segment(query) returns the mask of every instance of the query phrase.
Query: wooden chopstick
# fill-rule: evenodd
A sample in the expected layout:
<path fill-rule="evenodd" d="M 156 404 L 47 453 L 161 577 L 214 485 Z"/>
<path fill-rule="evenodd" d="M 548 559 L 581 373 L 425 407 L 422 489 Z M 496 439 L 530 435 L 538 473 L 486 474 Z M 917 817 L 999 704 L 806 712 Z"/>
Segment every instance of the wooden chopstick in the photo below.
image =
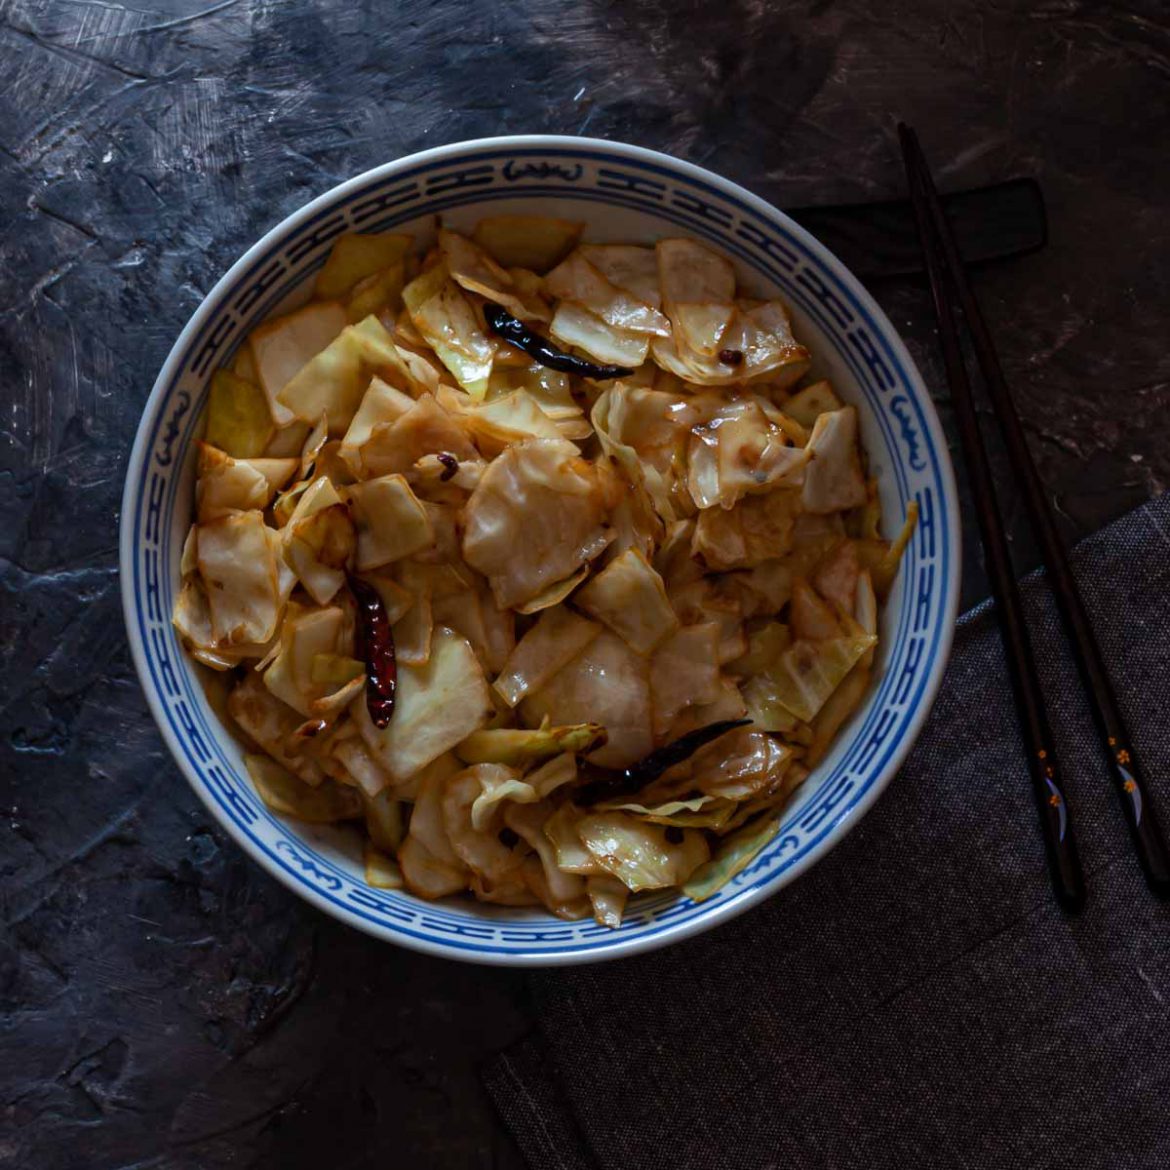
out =
<path fill-rule="evenodd" d="M 1051 585 L 1081 675 L 1136 855 L 1148 886 L 1158 897 L 1170 897 L 1170 854 L 1135 751 L 1118 704 L 1102 651 L 1097 641 L 1058 532 L 1050 503 L 1026 442 L 1023 428 L 988 328 L 977 301 L 948 220 L 940 202 L 921 147 L 913 131 L 899 127 L 908 168 L 913 162 L 925 197 L 925 204 L 965 320 L 1015 477 L 1021 485 L 1031 524 L 1038 538 Z"/>
<path fill-rule="evenodd" d="M 916 140 L 910 128 L 899 124 L 899 134 L 920 241 L 931 288 L 946 373 L 974 501 L 1015 701 L 1027 752 L 1028 766 L 1053 888 L 1059 904 L 1070 912 L 1082 909 L 1085 899 L 1085 886 L 1069 807 L 1065 798 L 1045 702 L 1034 669 L 1034 657 L 993 484 L 990 466 L 981 435 L 954 315 L 953 291 L 928 205 L 928 191 L 922 179 L 915 149 Z"/>

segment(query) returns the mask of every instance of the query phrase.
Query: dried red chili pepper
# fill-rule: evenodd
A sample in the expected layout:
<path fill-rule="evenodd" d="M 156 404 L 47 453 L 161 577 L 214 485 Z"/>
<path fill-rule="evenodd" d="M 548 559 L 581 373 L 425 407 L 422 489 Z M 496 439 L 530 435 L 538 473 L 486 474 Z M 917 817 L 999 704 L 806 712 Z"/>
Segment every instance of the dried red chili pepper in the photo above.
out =
<path fill-rule="evenodd" d="M 634 764 L 606 778 L 584 786 L 577 792 L 576 799 L 585 804 L 638 789 L 658 777 L 671 767 L 687 759 L 702 747 L 728 732 L 751 723 L 751 719 L 719 721 L 694 730 L 650 753 Z"/>
<path fill-rule="evenodd" d="M 357 578 L 349 577 L 349 585 L 356 602 L 357 620 L 355 631 L 355 652 L 366 665 L 366 703 L 371 720 L 379 729 L 388 726 L 394 711 L 397 676 L 395 648 L 392 631 L 382 599 L 374 587 Z"/>
<path fill-rule="evenodd" d="M 614 365 L 599 365 L 560 350 L 548 340 L 537 334 L 498 304 L 487 302 L 484 306 L 485 319 L 490 331 L 524 352 L 546 367 L 562 372 L 598 380 L 608 380 L 629 375 L 635 372 L 630 368 Z"/>

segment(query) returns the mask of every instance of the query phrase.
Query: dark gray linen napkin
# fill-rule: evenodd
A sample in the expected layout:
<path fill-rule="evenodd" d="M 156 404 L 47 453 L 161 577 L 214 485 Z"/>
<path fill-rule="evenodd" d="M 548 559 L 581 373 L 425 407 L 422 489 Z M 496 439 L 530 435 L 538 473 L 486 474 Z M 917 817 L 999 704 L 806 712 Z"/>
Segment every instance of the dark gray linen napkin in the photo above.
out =
<path fill-rule="evenodd" d="M 1051 897 L 994 617 L 985 604 L 963 618 L 941 694 L 914 752 L 874 809 L 831 855 L 763 906 L 702 937 L 641 958 L 533 975 L 537 1033 L 485 1069 L 485 1084 L 531 1166 L 540 1170 L 704 1170 L 1075 1167 L 1079 1170 L 1163 1170 L 1170 1165 L 1170 909 L 1146 893 L 1050 597 L 1041 578 L 1031 578 L 1024 591 L 1087 873 L 1090 903 L 1079 919 L 1064 917 Z M 1074 565 L 1165 822 L 1170 818 L 1170 494 L 1098 533 L 1075 550 Z"/>

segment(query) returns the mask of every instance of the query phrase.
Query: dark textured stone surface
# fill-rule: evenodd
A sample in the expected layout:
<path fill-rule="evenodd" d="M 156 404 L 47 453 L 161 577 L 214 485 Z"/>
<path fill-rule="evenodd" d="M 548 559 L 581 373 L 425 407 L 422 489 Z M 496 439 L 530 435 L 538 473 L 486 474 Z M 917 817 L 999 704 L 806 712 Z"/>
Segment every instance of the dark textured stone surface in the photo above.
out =
<path fill-rule="evenodd" d="M 42 1170 L 227 1167 L 517 1167 L 477 1082 L 476 1064 L 524 1030 L 522 977 L 421 959 L 335 926 L 268 879 L 217 831 L 169 761 L 146 711 L 124 647 L 116 570 L 117 508 L 127 451 L 153 378 L 182 324 L 220 273 L 269 225 L 342 178 L 416 148 L 497 132 L 550 131 L 622 138 L 690 158 L 739 180 L 782 206 L 888 197 L 901 189 L 894 119 L 915 123 L 944 188 L 1033 173 L 1048 196 L 1052 240 L 1046 252 L 986 270 L 979 285 L 1040 464 L 1071 537 L 1097 528 L 1170 480 L 1170 358 L 1166 341 L 1168 22 L 1163 4 L 1016 0 L 865 2 L 510 0 L 392 4 L 231 0 L 198 8 L 170 0 L 0 0 L 0 708 L 0 802 L 5 820 L 0 855 L 0 1165 Z M 911 280 L 874 288 L 934 387 L 939 383 L 925 290 Z M 1012 498 L 1006 501 L 1023 568 L 1035 560 Z M 976 557 L 968 555 L 967 599 L 984 591 Z"/>

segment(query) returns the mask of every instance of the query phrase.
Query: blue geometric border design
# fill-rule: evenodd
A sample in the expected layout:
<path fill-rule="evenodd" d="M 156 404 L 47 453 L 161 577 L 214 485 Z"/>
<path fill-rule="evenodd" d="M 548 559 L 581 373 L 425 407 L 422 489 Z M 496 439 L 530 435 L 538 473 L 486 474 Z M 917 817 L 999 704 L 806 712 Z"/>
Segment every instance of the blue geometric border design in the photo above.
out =
<path fill-rule="evenodd" d="M 826 252 L 786 218 L 734 186 L 660 155 L 588 140 L 521 140 L 451 148 L 364 175 L 326 195 L 269 235 L 228 273 L 175 346 L 147 407 L 128 475 L 122 518 L 123 589 L 127 623 L 141 678 L 164 734 L 197 792 L 254 857 L 308 899 L 361 928 L 423 950 L 486 962 L 553 963 L 607 957 L 667 941 L 731 916 L 794 877 L 870 803 L 887 781 L 938 685 L 956 611 L 958 537 L 953 479 L 933 409 L 893 330 L 869 298 Z M 878 427 L 900 506 L 917 499 L 921 518 L 891 602 L 893 629 L 879 683 L 844 735 L 845 745 L 818 772 L 768 848 L 724 890 L 700 907 L 668 893 L 636 900 L 618 933 L 590 922 L 569 923 L 538 914 L 422 902 L 402 893 L 372 890 L 352 871 L 320 851 L 259 802 L 241 769 L 239 752 L 219 728 L 170 626 L 178 560 L 171 520 L 212 371 L 229 359 L 250 330 L 321 266 L 333 240 L 342 232 L 383 230 L 443 212 L 505 199 L 564 203 L 557 215 L 583 217 L 594 204 L 644 213 L 659 223 L 707 239 L 773 286 L 821 329 L 853 375 L 852 396 Z"/>

